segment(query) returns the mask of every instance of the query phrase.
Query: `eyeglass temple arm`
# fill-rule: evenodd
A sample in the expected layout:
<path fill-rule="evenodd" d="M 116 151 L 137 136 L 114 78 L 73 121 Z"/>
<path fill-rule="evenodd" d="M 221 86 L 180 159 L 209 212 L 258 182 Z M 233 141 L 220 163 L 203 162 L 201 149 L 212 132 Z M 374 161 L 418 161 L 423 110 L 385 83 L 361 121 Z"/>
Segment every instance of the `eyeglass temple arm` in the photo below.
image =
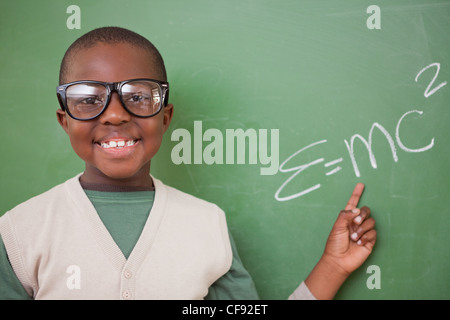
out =
<path fill-rule="evenodd" d="M 64 105 L 62 95 L 63 89 L 59 88 L 58 87 L 57 97 L 60 107 L 63 111 L 66 111 Z"/>

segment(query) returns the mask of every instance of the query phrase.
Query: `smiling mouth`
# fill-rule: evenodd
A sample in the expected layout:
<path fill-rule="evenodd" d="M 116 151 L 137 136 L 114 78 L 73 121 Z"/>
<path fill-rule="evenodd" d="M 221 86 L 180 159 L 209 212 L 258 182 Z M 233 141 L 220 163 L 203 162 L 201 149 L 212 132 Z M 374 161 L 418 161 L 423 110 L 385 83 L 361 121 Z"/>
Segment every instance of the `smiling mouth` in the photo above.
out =
<path fill-rule="evenodd" d="M 111 140 L 109 141 L 97 142 L 98 145 L 103 149 L 116 150 L 120 150 L 125 148 L 134 146 L 139 140 Z"/>

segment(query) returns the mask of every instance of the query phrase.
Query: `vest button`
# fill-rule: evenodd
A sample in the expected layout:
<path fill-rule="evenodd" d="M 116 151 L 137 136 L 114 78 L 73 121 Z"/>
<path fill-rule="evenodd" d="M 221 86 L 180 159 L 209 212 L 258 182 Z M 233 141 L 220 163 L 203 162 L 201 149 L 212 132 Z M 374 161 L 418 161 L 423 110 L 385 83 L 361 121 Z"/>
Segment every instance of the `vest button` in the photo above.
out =
<path fill-rule="evenodd" d="M 128 290 L 126 290 L 122 292 L 122 297 L 127 300 L 130 299 L 131 299 L 132 295 L 130 291 Z"/>
<path fill-rule="evenodd" d="M 124 271 L 124 276 L 126 279 L 130 279 L 132 277 L 132 273 L 131 271 L 127 269 L 127 270 Z"/>

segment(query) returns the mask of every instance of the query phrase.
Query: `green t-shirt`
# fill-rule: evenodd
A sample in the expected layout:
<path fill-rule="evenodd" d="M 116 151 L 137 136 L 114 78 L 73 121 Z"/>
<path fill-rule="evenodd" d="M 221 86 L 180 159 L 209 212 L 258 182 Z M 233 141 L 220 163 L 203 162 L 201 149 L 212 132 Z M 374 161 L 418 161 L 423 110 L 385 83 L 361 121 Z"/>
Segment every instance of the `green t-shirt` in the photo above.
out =
<path fill-rule="evenodd" d="M 90 190 L 85 190 L 86 194 L 93 204 L 99 216 L 114 240 L 121 250 L 127 259 L 139 238 L 152 207 L 154 199 L 154 191 L 110 192 Z M 233 255 L 232 265 L 229 271 L 219 279 L 209 288 L 209 292 L 205 299 L 213 299 L 220 300 L 231 299 L 235 300 L 258 299 L 258 295 L 251 277 L 243 265 L 238 254 L 234 241 L 230 233 L 230 238 Z M 31 299 L 28 295 L 16 276 L 9 262 L 4 245 L 0 236 L 0 299 Z"/>

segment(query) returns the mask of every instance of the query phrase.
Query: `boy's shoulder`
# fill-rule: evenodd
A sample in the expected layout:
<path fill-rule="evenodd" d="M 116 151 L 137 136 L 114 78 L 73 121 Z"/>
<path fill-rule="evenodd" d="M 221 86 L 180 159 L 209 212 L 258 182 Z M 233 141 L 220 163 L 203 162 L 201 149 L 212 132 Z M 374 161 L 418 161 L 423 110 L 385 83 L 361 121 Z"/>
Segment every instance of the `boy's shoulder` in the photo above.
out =
<path fill-rule="evenodd" d="M 66 197 L 67 192 L 67 183 L 79 178 L 80 174 L 75 177 L 71 178 L 66 181 L 59 184 L 17 205 L 10 210 L 4 214 L 4 216 L 13 214 L 14 215 L 28 214 L 29 213 L 48 212 L 52 208 L 58 207 L 62 200 Z M 2 216 L 0 219 L 4 217 Z"/>

